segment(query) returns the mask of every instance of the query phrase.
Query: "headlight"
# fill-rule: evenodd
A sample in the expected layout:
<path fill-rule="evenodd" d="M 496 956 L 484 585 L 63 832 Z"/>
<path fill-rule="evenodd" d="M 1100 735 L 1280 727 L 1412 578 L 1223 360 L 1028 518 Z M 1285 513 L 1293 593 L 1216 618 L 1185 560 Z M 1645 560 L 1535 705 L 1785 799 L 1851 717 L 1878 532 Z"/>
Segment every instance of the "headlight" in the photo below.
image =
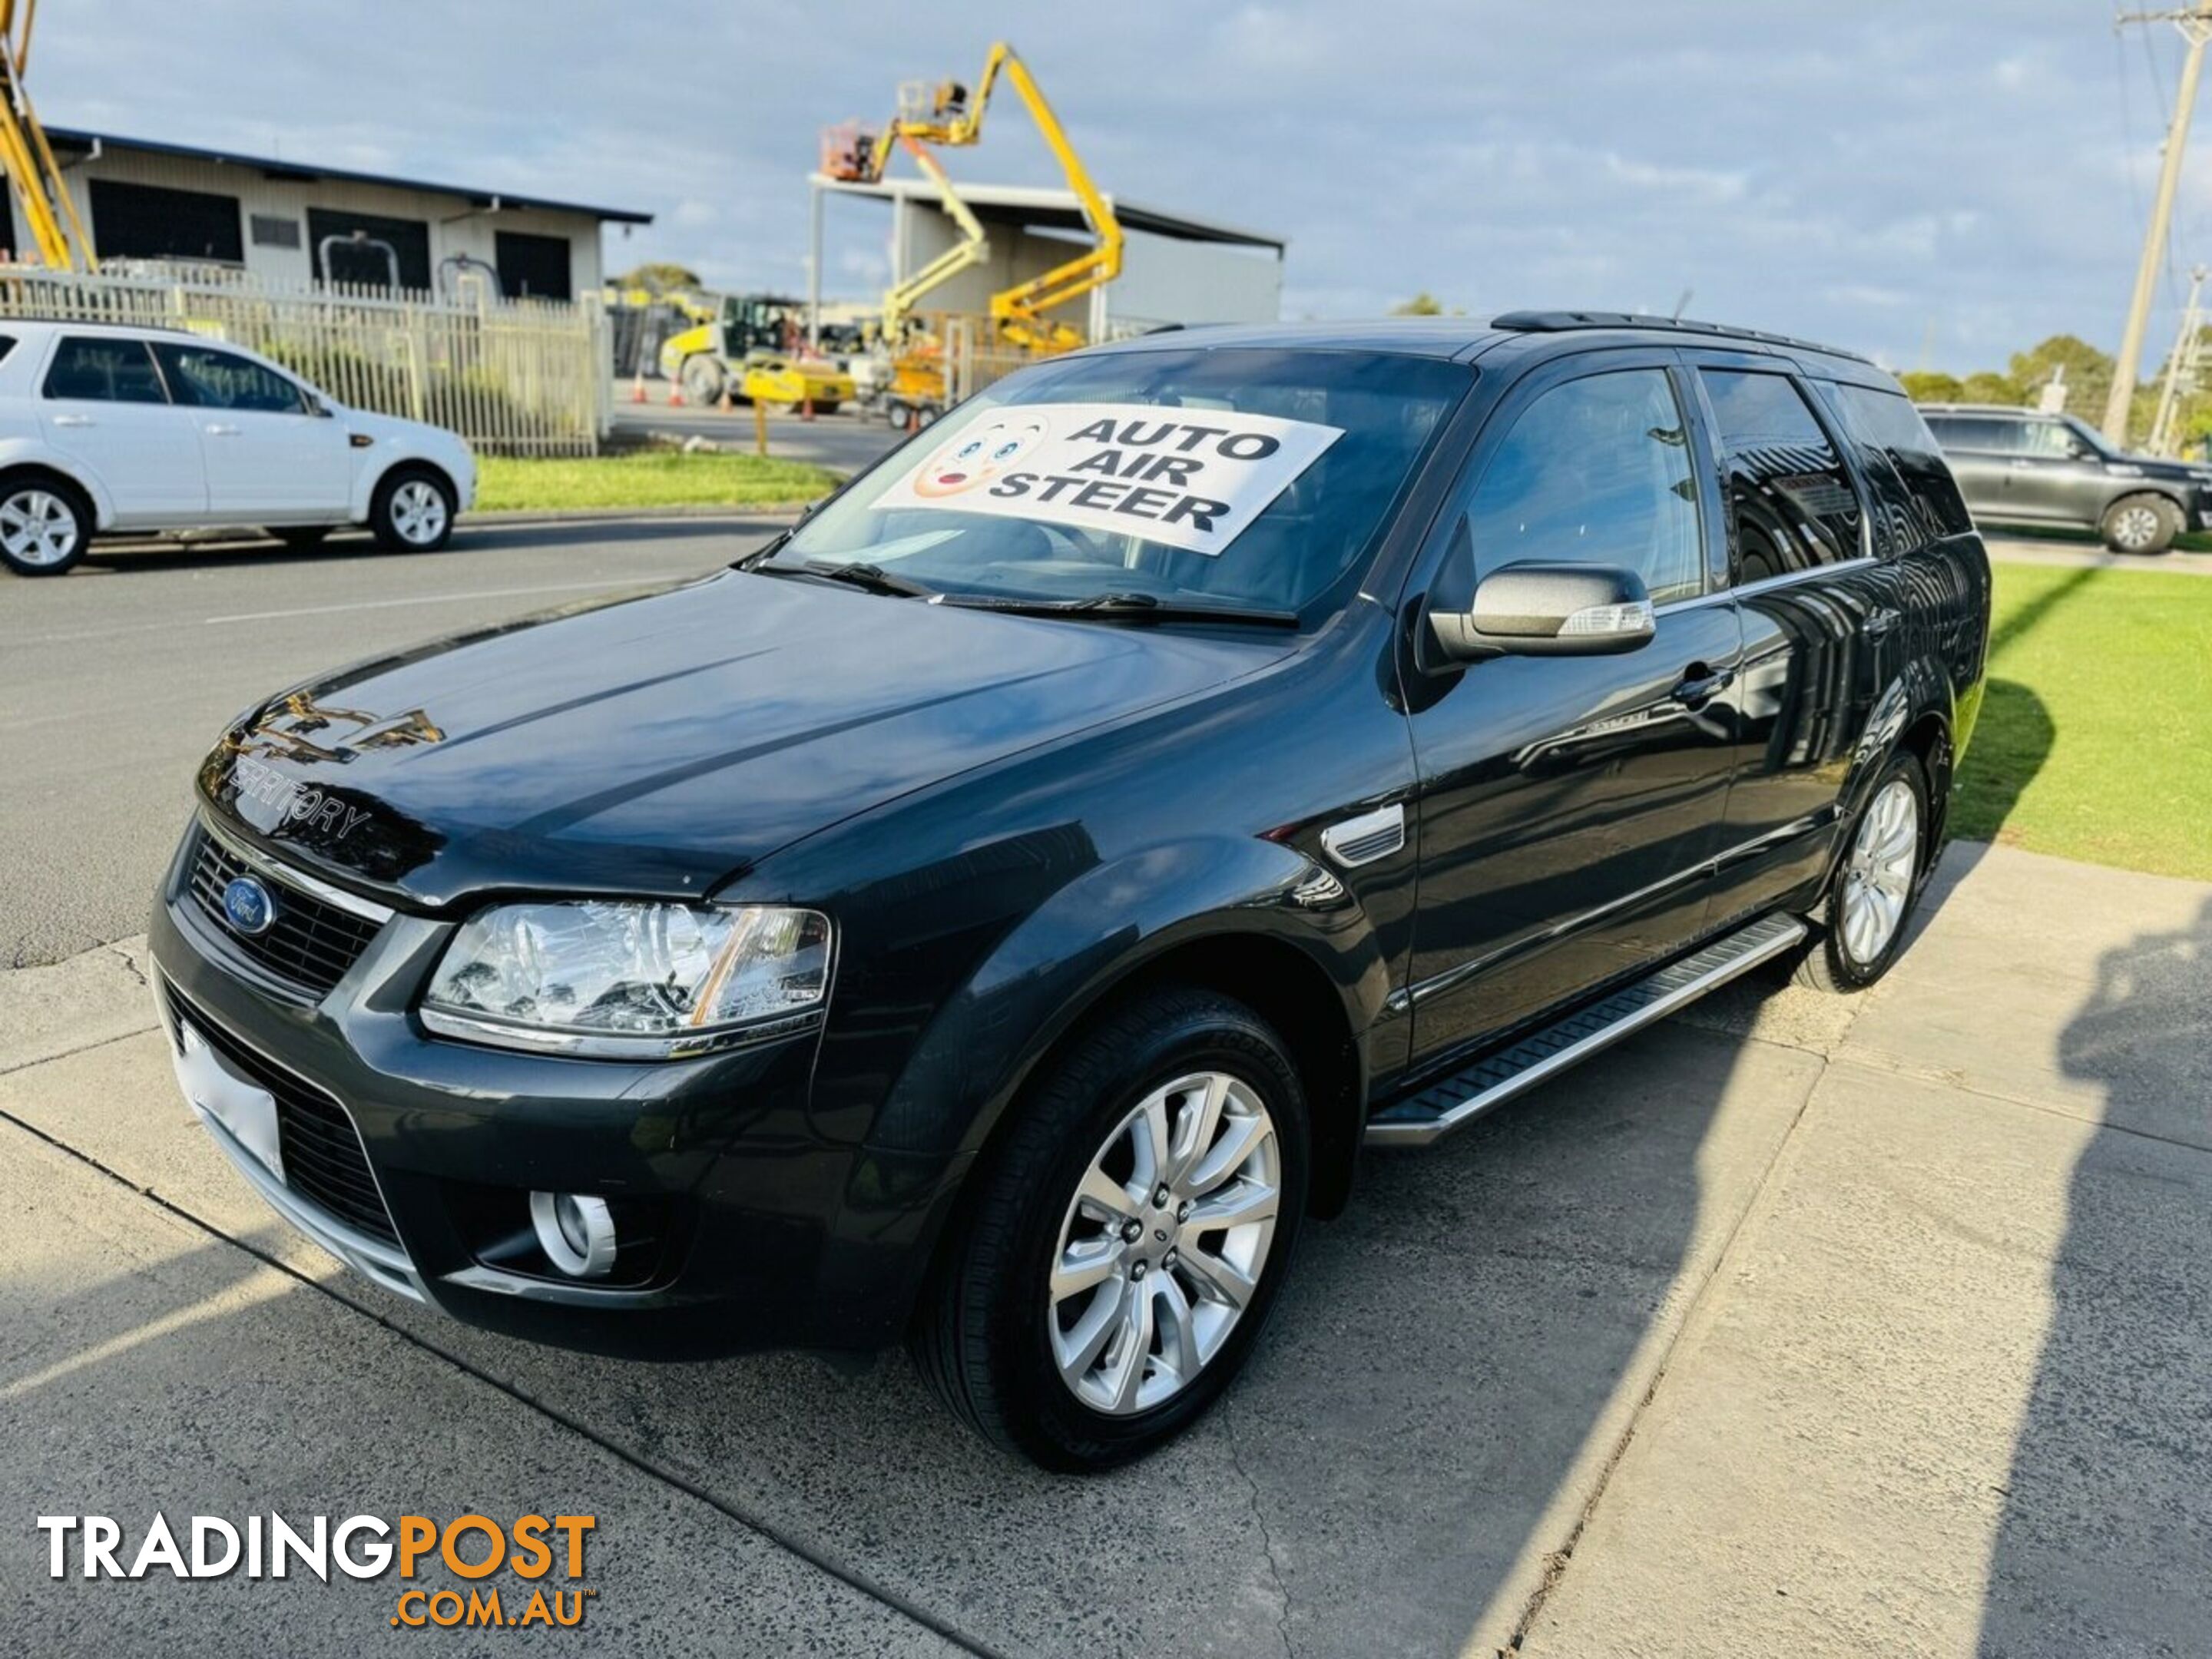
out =
<path fill-rule="evenodd" d="M 674 1058 L 802 1029 L 816 1018 L 829 993 L 831 924 L 817 911 L 780 907 L 696 907 L 668 903 L 577 901 L 496 906 L 478 914 L 460 929 L 442 957 L 420 1011 L 425 1025 L 439 1034 L 491 1044 L 610 1058 Z"/>

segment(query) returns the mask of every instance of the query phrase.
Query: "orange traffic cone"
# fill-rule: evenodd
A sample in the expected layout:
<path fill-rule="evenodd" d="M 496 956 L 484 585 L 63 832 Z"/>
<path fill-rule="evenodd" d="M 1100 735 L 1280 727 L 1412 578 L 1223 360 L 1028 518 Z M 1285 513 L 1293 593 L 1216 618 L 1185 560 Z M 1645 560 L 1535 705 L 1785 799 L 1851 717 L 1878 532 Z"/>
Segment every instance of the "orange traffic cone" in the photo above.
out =
<path fill-rule="evenodd" d="M 732 412 L 734 408 L 732 394 L 726 380 L 716 402 L 717 411 L 726 413 Z"/>
<path fill-rule="evenodd" d="M 642 371 L 641 368 L 635 375 L 630 401 L 636 404 L 644 404 L 647 400 Z"/>
<path fill-rule="evenodd" d="M 909 405 L 905 429 L 909 433 L 920 432 L 921 427 L 921 412 L 918 405 Z"/>
<path fill-rule="evenodd" d="M 802 422 L 811 422 L 816 419 L 812 398 L 810 392 L 803 398 L 800 410 L 799 417 Z"/>

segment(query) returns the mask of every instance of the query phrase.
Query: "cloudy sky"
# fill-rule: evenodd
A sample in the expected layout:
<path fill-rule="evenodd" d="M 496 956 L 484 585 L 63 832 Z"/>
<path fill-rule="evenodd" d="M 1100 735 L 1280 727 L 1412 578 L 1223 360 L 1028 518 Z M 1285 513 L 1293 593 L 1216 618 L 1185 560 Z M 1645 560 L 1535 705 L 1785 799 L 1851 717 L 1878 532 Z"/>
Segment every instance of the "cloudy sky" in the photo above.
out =
<path fill-rule="evenodd" d="M 1699 0 L 1492 3 L 1446 0 L 1121 0 L 1113 7 L 706 0 L 591 6 L 576 0 L 66 0 L 42 15 L 29 79 L 48 123 L 652 210 L 656 225 L 608 241 L 610 269 L 660 257 L 691 264 L 717 285 L 797 288 L 804 283 L 808 171 L 823 122 L 885 112 L 900 78 L 973 76 L 992 37 L 1009 31 L 1106 187 L 1129 198 L 1286 235 L 1285 315 L 1370 315 L 1421 289 L 1477 314 L 1526 304 L 1669 310 L 1691 289 L 1689 313 L 1856 345 L 1900 368 L 1999 366 L 2008 351 L 2062 330 L 2111 347 L 2118 337 L 2181 50 L 2170 25 L 2114 31 L 2110 0 Z M 2212 113 L 2192 150 L 2154 348 L 2169 337 L 2191 259 L 2212 260 Z M 868 204 L 833 202 L 825 289 L 859 299 L 881 286 L 888 216 Z M 1048 182 L 1051 162 L 1008 98 L 979 148 L 951 157 L 956 175 L 995 182 Z"/>

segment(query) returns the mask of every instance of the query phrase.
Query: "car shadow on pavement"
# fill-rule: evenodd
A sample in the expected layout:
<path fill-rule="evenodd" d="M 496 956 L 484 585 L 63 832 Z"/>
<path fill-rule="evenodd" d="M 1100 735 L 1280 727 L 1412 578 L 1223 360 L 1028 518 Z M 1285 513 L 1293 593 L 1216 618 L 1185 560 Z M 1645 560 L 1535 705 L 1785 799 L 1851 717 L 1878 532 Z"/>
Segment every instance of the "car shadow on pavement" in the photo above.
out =
<path fill-rule="evenodd" d="M 2051 1316 L 2021 1428 L 1987 1578 L 1979 1650 L 1992 1659 L 2029 1654 L 2200 1654 L 2212 1643 L 2212 901 L 2187 928 L 2142 935 L 2100 958 L 2096 988 L 2061 1035 L 2058 1056 L 2066 1075 L 2103 1089 L 2102 1127 L 2089 1136 L 2071 1174 L 2066 1233 L 2051 1269 Z"/>

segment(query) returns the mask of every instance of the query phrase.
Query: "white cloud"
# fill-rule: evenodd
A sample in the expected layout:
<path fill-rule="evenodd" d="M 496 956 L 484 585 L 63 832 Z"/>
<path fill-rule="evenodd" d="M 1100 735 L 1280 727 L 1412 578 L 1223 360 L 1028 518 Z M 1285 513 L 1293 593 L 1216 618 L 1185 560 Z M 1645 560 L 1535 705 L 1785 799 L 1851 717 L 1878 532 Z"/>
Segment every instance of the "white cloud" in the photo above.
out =
<path fill-rule="evenodd" d="M 2110 342 L 2124 305 L 2154 156 L 2154 92 L 2132 52 L 2133 146 L 2124 142 L 2107 15 L 2084 4 L 2023 7 L 2007 0 L 1827 9 L 1810 28 L 1802 8 L 1592 0 L 1571 7 L 1469 6 L 1461 0 L 1267 0 L 1212 11 L 1178 0 L 1123 0 L 1109 28 L 1082 8 L 1025 13 L 1018 38 L 1040 82 L 1103 184 L 1124 196 L 1287 234 L 1286 314 L 1374 313 L 1424 287 L 1453 304 L 1667 305 L 1694 286 L 1696 311 L 1917 360 L 1931 318 L 1940 366 L 1970 369 L 2060 329 Z M 111 0 L 43 19 L 31 82 L 49 121 L 448 180 L 653 211 L 659 222 L 609 246 L 612 263 L 672 258 L 729 285 L 803 282 L 809 168 L 819 125 L 855 112 L 882 114 L 902 78 L 972 77 L 1005 11 L 961 0 L 931 8 L 879 8 L 799 73 L 744 72 L 763 40 L 822 36 L 819 11 L 804 0 L 665 0 L 629 39 L 600 13 L 508 0 L 442 9 L 434 30 L 395 26 L 391 0 L 238 0 L 185 14 L 162 0 Z M 881 283 L 885 214 L 872 204 L 832 203 L 824 270 L 855 297 Z M 1053 162 L 1006 91 L 980 148 L 951 158 L 962 177 L 1048 180 Z M 2212 119 L 2204 121 L 2184 194 L 2176 265 L 2212 255 Z"/>

